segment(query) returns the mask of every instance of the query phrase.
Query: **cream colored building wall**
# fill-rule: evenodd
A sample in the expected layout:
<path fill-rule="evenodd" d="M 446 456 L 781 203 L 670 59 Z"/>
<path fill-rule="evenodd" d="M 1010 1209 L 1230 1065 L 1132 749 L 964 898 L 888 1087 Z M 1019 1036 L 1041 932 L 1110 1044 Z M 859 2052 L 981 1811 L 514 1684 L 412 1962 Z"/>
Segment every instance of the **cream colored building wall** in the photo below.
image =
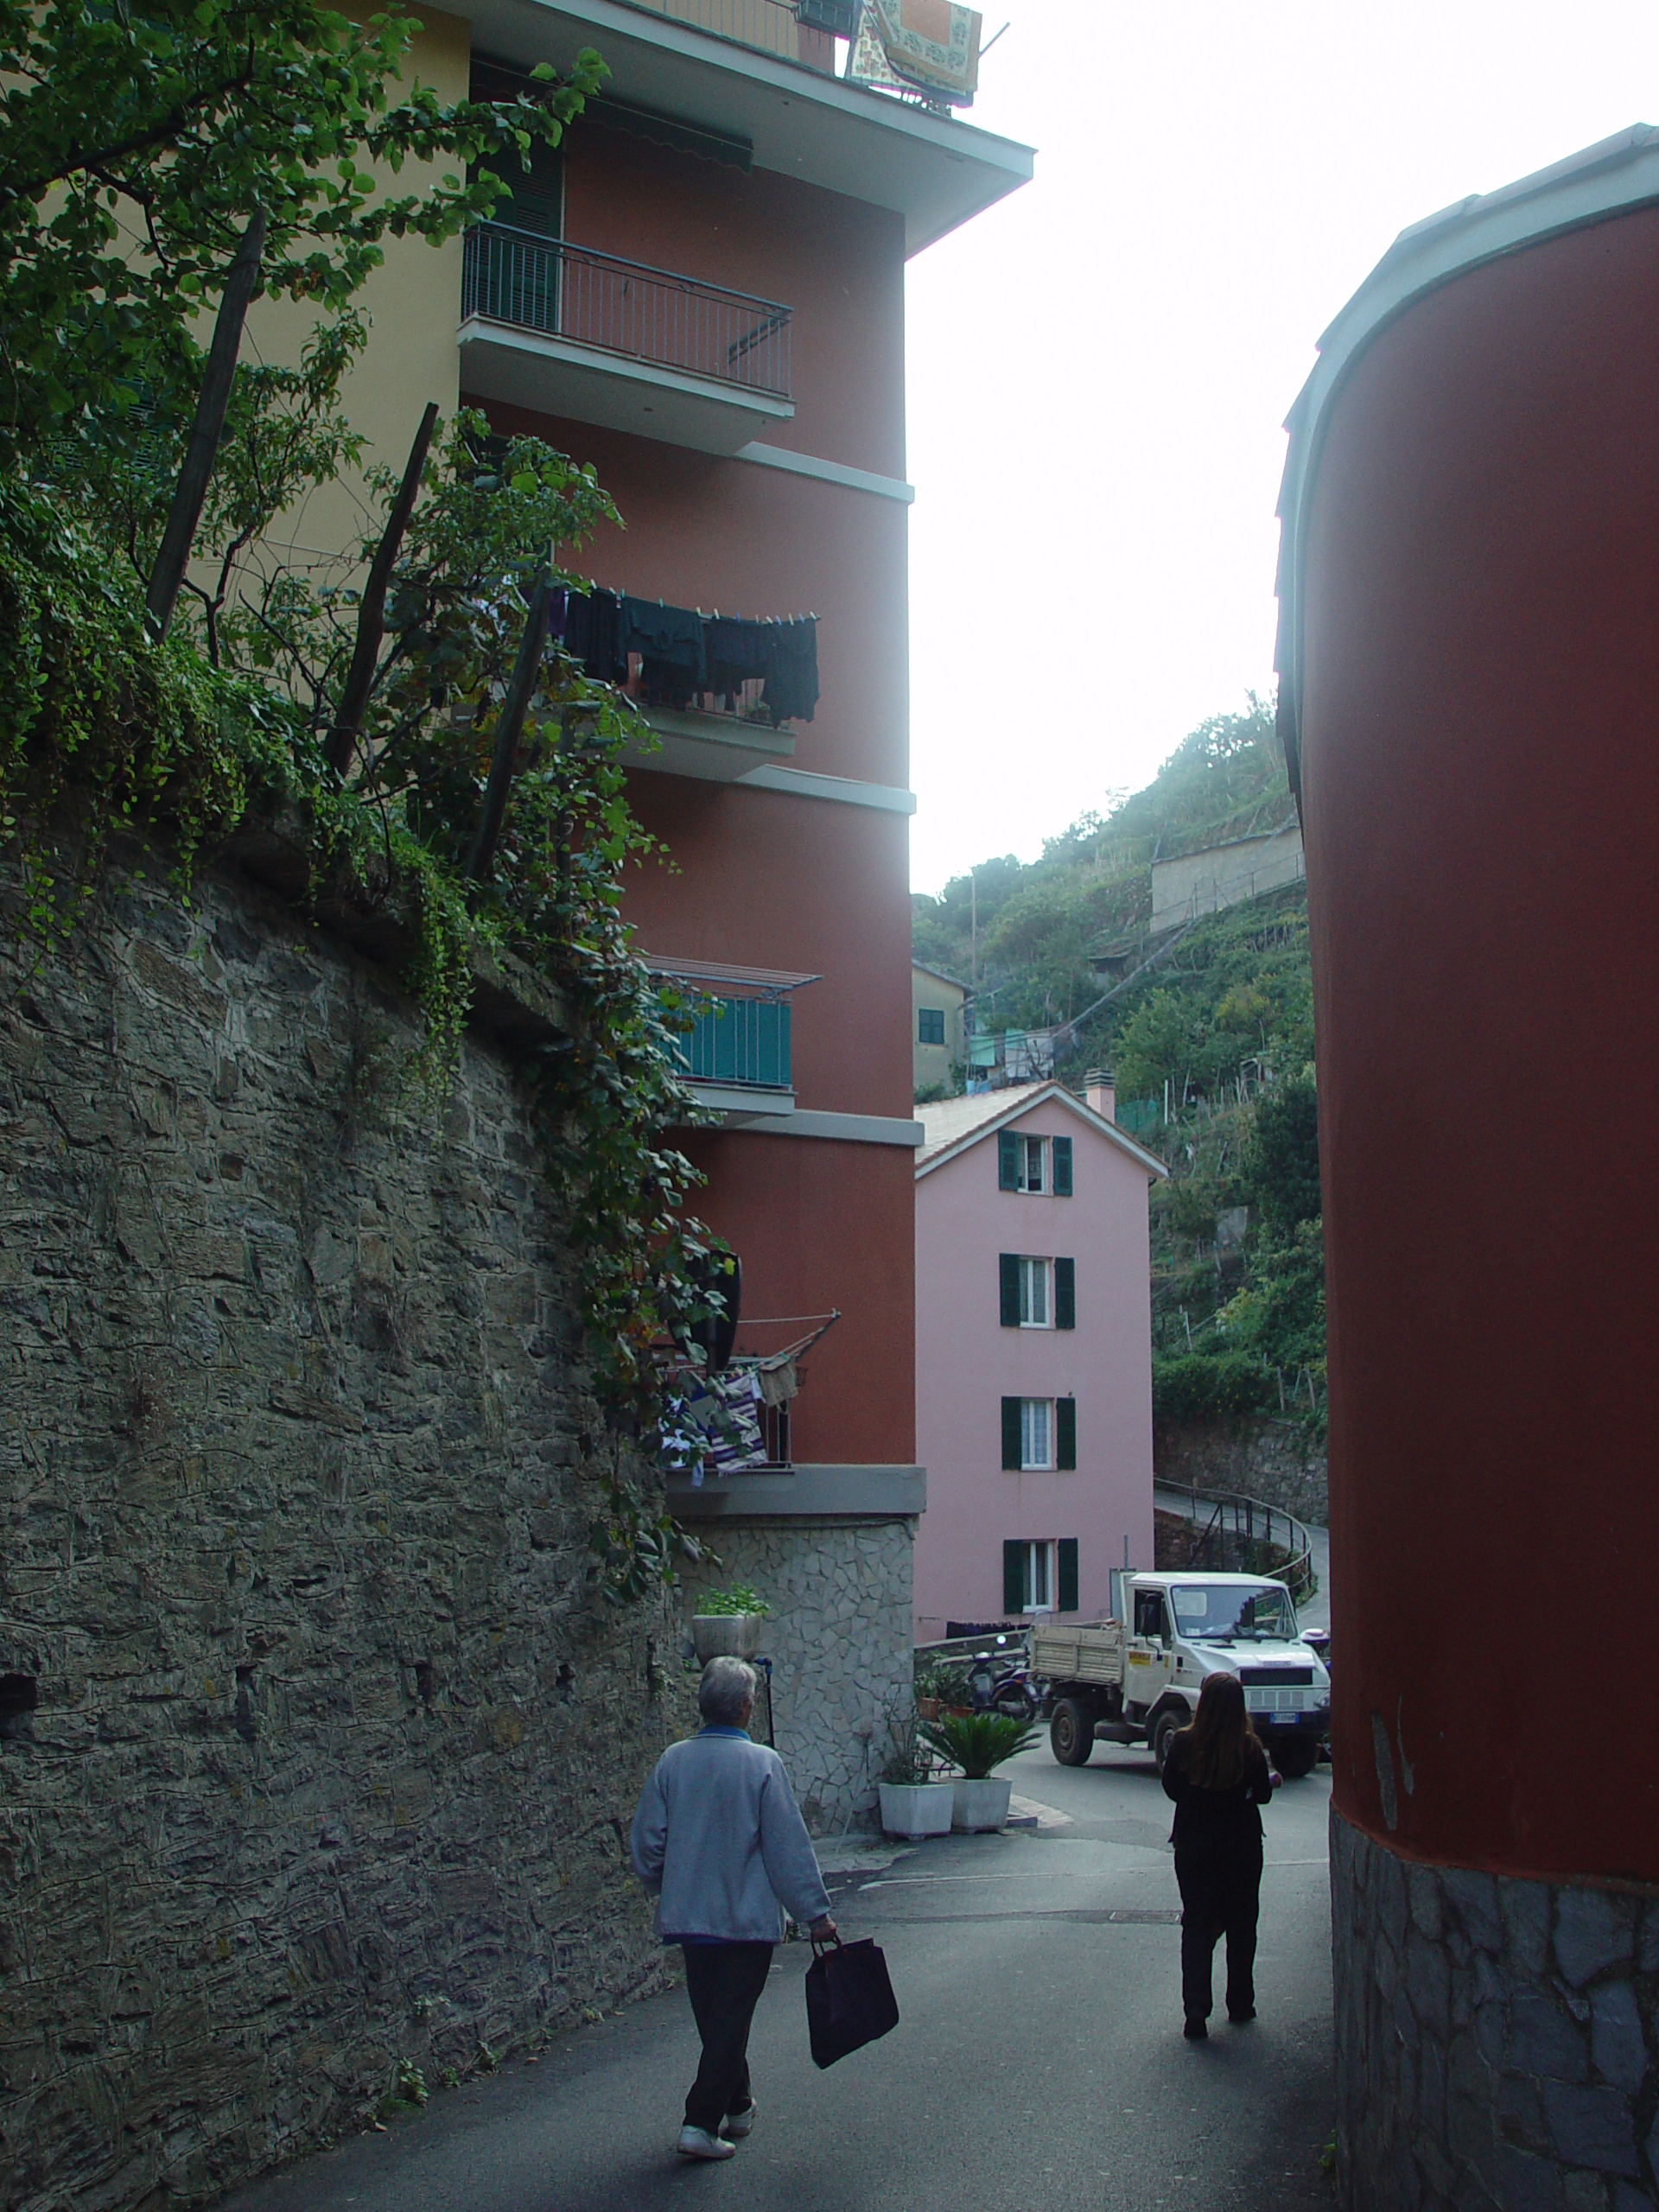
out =
<path fill-rule="evenodd" d="M 948 1080 L 953 1067 L 964 1060 L 963 1011 L 967 993 L 963 986 L 944 980 L 919 967 L 912 965 L 912 1035 L 914 1089 L 918 1091 Z M 918 1040 L 919 1014 L 924 1007 L 944 1009 L 945 1043 L 942 1046 L 925 1045 Z"/>
<path fill-rule="evenodd" d="M 347 419 L 365 437 L 365 464 L 382 463 L 401 473 L 425 404 L 435 399 L 447 423 L 458 404 L 462 244 L 459 236 L 435 248 L 416 238 L 385 239 L 384 264 L 371 276 L 354 302 L 371 324 L 369 343 L 344 391 Z M 335 560 L 359 538 L 368 516 L 357 479 L 319 487 L 269 534 L 271 550 L 285 562 Z M 466 98 L 470 78 L 471 30 L 465 19 L 424 8 L 410 59 L 412 75 L 448 102 Z M 311 303 L 261 301 L 251 314 L 244 342 L 244 359 L 295 364 L 319 318 Z M 401 193 L 424 190 L 455 165 L 446 158 L 435 162 L 408 162 L 390 186 Z"/>

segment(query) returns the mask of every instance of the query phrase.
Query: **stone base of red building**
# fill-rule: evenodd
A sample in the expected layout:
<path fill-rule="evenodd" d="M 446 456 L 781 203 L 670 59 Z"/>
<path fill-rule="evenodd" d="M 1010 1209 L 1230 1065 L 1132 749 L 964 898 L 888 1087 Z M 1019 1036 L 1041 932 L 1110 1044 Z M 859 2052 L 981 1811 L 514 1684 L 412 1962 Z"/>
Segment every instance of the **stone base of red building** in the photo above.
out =
<path fill-rule="evenodd" d="M 1659 2202 L 1659 1892 L 1535 1881 L 1406 1859 L 1332 1813 L 1331 1827 L 1340 2194 L 1348 2212 L 1643 2212 Z"/>

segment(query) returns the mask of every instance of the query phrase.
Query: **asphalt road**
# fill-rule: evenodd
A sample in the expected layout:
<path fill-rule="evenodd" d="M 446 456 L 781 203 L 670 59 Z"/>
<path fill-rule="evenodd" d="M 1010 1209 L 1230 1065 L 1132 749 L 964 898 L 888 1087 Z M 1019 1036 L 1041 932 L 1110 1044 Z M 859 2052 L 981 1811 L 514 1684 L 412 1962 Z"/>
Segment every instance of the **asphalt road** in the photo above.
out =
<path fill-rule="evenodd" d="M 1168 1808 L 1147 1755 L 1101 1745 L 1086 1770 L 1059 1769 L 1044 1746 L 1012 1764 L 1016 1794 L 1044 1808 L 1037 1832 L 936 1840 L 833 1883 L 843 1935 L 875 1935 L 886 1952 L 903 2018 L 893 2035 L 821 2074 L 810 2063 L 801 1990 L 807 1948 L 780 1949 L 751 2043 L 760 2118 L 735 2159 L 714 2167 L 680 2162 L 671 2149 L 697 2046 L 683 1993 L 674 1990 L 564 2038 L 534 2062 L 433 2097 L 424 2115 L 387 2133 L 360 2136 L 226 2200 L 235 2212 L 627 2212 L 714 2201 L 763 2212 L 1136 2212 L 1187 2204 L 1208 2212 L 1330 2212 L 1334 2200 L 1318 2155 L 1333 2129 L 1326 1843 L 1329 1770 L 1282 1788 L 1268 1811 L 1255 2021 L 1189 2044 L 1180 2036 L 1178 1902 L 1168 1844 Z"/>

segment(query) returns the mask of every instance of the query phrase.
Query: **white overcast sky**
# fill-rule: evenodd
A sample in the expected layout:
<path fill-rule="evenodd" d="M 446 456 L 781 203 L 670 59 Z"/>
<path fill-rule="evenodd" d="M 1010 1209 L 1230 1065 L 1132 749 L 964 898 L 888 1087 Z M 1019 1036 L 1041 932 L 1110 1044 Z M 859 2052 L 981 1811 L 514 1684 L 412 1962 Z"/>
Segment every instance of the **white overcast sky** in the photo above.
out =
<path fill-rule="evenodd" d="M 976 860 L 1013 850 L 1027 860 L 1078 814 L 1144 782 L 1192 727 L 1272 685 L 1276 503 L 1287 410 L 1313 361 L 1315 339 L 1402 228 L 1471 192 L 1492 190 L 1659 111 L 1659 8 L 1603 0 L 988 0 L 983 35 L 1011 24 L 984 62 L 973 122 L 1038 148 L 1036 181 L 910 264 L 907 331 L 911 587 L 913 885 L 931 892 Z"/>

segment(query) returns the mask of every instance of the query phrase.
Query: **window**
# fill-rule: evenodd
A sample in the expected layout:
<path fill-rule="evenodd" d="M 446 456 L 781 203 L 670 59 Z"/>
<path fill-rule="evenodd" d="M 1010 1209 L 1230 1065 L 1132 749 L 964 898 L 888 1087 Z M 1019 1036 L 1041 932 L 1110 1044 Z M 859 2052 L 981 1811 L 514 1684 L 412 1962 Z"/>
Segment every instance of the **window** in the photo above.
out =
<path fill-rule="evenodd" d="M 1021 1256 L 1019 1262 L 1019 1325 L 1022 1327 L 1045 1329 L 1051 1326 L 1050 1263 L 1046 1259 Z"/>
<path fill-rule="evenodd" d="M 1161 1592 L 1140 1590 L 1135 1592 L 1134 1607 L 1134 1635 L 1137 1639 L 1162 1643 L 1168 1643 L 1167 1618 Z"/>
<path fill-rule="evenodd" d="M 1022 1591 L 1020 1610 L 1027 1611 L 1046 1611 L 1052 1609 L 1052 1592 L 1053 1586 L 1052 1559 L 1053 1544 L 1040 1541 L 1023 1543 Z"/>
<path fill-rule="evenodd" d="M 1001 1466 L 1007 1471 L 1075 1471 L 1077 1465 L 1077 1401 L 1069 1395 L 1057 1400 L 1007 1396 L 1001 1399 Z"/>
<path fill-rule="evenodd" d="M 923 1007 L 918 1010 L 918 1042 L 924 1045 L 943 1046 L 945 1042 L 945 1020 L 944 1008 Z"/>
<path fill-rule="evenodd" d="M 1019 1166 L 1018 1189 L 1029 1193 L 1041 1193 L 1046 1188 L 1046 1139 L 1021 1136 L 1017 1139 Z"/>
<path fill-rule="evenodd" d="M 1076 1612 L 1079 1603 L 1078 1543 L 1076 1538 L 1054 1540 L 1007 1540 L 1003 1544 L 1003 1606 L 1005 1613 L 1058 1611 Z"/>
<path fill-rule="evenodd" d="M 1051 1191 L 1055 1197 L 1071 1198 L 1073 1191 L 1073 1140 L 1070 1137 L 1027 1136 L 1006 1128 L 998 1134 L 998 1187 L 1033 1195 Z"/>

